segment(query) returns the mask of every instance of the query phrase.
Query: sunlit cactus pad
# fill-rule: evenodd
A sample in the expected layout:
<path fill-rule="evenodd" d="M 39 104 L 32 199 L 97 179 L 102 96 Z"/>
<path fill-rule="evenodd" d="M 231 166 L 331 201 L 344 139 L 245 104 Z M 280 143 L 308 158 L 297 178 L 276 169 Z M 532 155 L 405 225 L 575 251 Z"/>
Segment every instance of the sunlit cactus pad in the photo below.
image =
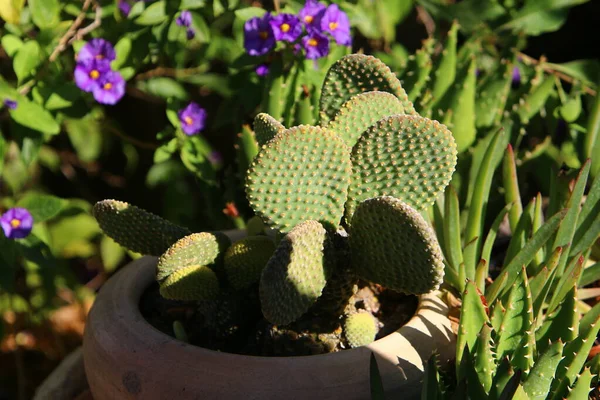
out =
<path fill-rule="evenodd" d="M 228 281 L 233 288 L 238 290 L 246 288 L 259 281 L 263 270 L 275 250 L 275 244 L 271 238 L 264 236 L 251 236 L 243 239 L 233 244 L 226 252 L 224 258 L 224 266 Z"/>
<path fill-rule="evenodd" d="M 396 75 L 381 61 L 375 57 L 361 54 L 352 54 L 344 57 L 336 62 L 328 71 L 322 89 L 320 104 L 320 125 L 325 125 L 333 119 L 343 104 L 359 93 L 377 91 L 389 92 L 396 96 L 404 107 L 403 114 L 415 114 L 414 108 Z"/>
<path fill-rule="evenodd" d="M 286 233 L 299 223 L 308 220 L 315 220 L 332 227 L 337 227 L 343 214 L 351 172 L 349 149 L 336 134 L 323 128 L 308 126 L 297 126 L 280 134 L 261 149 L 248 172 L 246 182 L 246 193 L 250 204 L 255 211 L 267 224 Z"/>
<path fill-rule="evenodd" d="M 451 132 L 439 122 L 415 115 L 394 115 L 381 120 L 366 131 L 358 141 L 352 152 L 353 173 L 346 208 L 346 221 L 349 222 L 356 206 L 365 199 L 385 195 L 393 196 L 402 200 L 417 210 L 422 210 L 434 202 L 437 196 L 449 183 L 456 164 L 457 157 L 456 146 Z"/>
<path fill-rule="evenodd" d="M 92 211 L 102 230 L 116 242 L 132 251 L 147 255 L 159 256 L 178 240 L 192 233 L 185 228 L 176 225 L 138 207 L 116 200 L 103 200 L 95 204 Z"/>
<path fill-rule="evenodd" d="M 398 98 L 392 94 L 385 92 L 367 92 L 356 95 L 343 104 L 341 108 L 334 118 L 326 127 L 332 131 L 338 133 L 348 146 L 352 148 L 362 133 L 378 121 L 387 116 L 404 113 L 404 107 Z"/>
<path fill-rule="evenodd" d="M 189 301 L 196 300 L 208 300 L 216 298 L 220 291 L 218 279 L 213 270 L 206 266 L 198 265 L 190 265 L 174 272 L 160 284 L 160 293 L 163 297 L 168 299 Z"/>
<path fill-rule="evenodd" d="M 345 321 L 343 330 L 349 345 L 353 348 L 367 345 L 373 342 L 377 333 L 377 326 L 374 317 L 369 313 L 362 312 L 360 313 L 353 314 L 347 317 Z"/>
<path fill-rule="evenodd" d="M 266 143 L 273 138 L 278 134 L 282 132 L 286 129 L 280 122 L 268 114 L 264 113 L 260 113 L 255 117 L 254 122 L 254 130 L 257 142 L 261 146 Z"/>
<path fill-rule="evenodd" d="M 444 267 L 442 254 L 434 232 L 423 218 L 417 211 L 400 200 L 389 196 L 385 196 L 366 200 L 357 208 L 352 221 L 353 230 L 350 236 L 350 243 L 352 254 L 352 265 L 357 275 L 366 280 L 379 284 L 396 291 L 409 294 L 424 294 L 436 288 L 442 283 Z"/>
<path fill-rule="evenodd" d="M 302 315 L 317 301 L 335 265 L 335 258 L 331 253 L 332 249 L 327 232 L 321 224 L 315 221 L 307 221 L 297 226 L 284 237 L 279 244 L 274 254 L 263 271 L 259 288 L 260 298 L 263 314 L 267 320 L 274 324 L 283 325 L 291 323 Z"/>
<path fill-rule="evenodd" d="M 216 262 L 219 257 L 227 248 L 230 244 L 229 238 L 221 232 L 203 232 L 189 235 L 181 239 L 172 245 L 165 253 L 161 255 L 158 262 L 156 278 L 159 282 L 171 275 L 173 272 L 191 265 L 210 265 Z"/>

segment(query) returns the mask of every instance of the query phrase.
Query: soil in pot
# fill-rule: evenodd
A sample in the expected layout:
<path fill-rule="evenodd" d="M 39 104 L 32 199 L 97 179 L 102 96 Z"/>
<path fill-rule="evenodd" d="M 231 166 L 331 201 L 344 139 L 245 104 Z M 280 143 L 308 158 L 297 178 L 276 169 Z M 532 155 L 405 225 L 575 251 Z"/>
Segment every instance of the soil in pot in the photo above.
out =
<path fill-rule="evenodd" d="M 160 296 L 158 284 L 154 282 L 144 293 L 140 301 L 140 310 L 145 319 L 155 328 L 173 337 L 173 323 L 178 320 L 183 326 L 190 344 L 209 349 L 230 353 L 261 356 L 288 356 L 311 355 L 340 351 L 349 347 L 342 333 L 343 318 L 333 318 L 329 316 L 320 316 L 309 313 L 289 326 L 281 327 L 275 326 L 264 319 L 261 312 L 257 288 L 223 295 L 221 301 L 201 302 L 187 302 L 168 300 Z M 408 322 L 417 309 L 418 300 L 416 296 L 400 294 L 377 285 L 359 284 L 358 289 L 347 307 L 352 311 L 369 312 L 375 317 L 379 328 L 376 339 L 382 338 L 395 331 Z"/>

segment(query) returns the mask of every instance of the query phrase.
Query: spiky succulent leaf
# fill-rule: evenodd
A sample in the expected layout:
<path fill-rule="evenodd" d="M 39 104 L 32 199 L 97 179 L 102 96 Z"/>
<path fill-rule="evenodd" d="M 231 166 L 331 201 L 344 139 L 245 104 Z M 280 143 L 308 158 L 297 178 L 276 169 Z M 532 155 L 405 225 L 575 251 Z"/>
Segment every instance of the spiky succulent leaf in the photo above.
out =
<path fill-rule="evenodd" d="M 482 328 L 477 337 L 474 347 L 474 361 L 473 359 L 474 368 L 477 373 L 480 382 L 486 393 L 488 393 L 491 389 L 494 374 L 497 367 L 495 355 L 495 346 L 492 337 L 493 327 L 487 322 Z"/>
<path fill-rule="evenodd" d="M 536 332 L 536 340 L 541 345 L 539 351 L 543 351 L 547 343 L 556 341 L 560 339 L 562 342 L 567 343 L 573 340 L 577 337 L 579 328 L 579 314 L 576 308 L 577 300 L 577 288 L 574 286 L 564 299 L 557 309 L 546 315 L 545 319 L 541 326 Z"/>
<path fill-rule="evenodd" d="M 372 91 L 382 91 L 391 93 L 398 97 L 404 107 L 403 114 L 415 114 L 414 108 L 396 75 L 385 64 L 375 57 L 361 54 L 353 54 L 346 56 L 334 63 L 328 71 L 321 91 L 320 108 L 320 125 L 324 125 L 333 119 L 343 104 L 357 94 Z"/>
<path fill-rule="evenodd" d="M 493 379 L 492 387 L 490 391 L 489 399 L 500 399 L 506 388 L 510 385 L 511 381 L 514 382 L 515 372 L 510 364 L 509 360 L 505 356 L 499 364 Z"/>
<path fill-rule="evenodd" d="M 547 313 L 554 311 L 557 307 L 565 298 L 572 289 L 572 288 L 576 287 L 583 270 L 585 259 L 582 255 L 574 258 L 562 275 L 555 288 L 555 290 L 551 298 L 548 306 Z M 561 272 L 557 268 L 557 273 Z"/>
<path fill-rule="evenodd" d="M 331 252 L 332 248 L 328 234 L 324 227 L 317 221 L 307 221 L 298 225 L 283 238 L 262 273 L 259 290 L 262 309 L 264 315 L 267 320 L 275 324 L 284 325 L 291 323 L 305 313 L 318 299 L 335 266 L 335 258 Z"/>
<path fill-rule="evenodd" d="M 160 282 L 167 278 L 173 273 L 178 270 L 193 265 L 203 265 L 207 266 L 218 262 L 231 242 L 227 236 L 219 232 L 204 232 L 200 233 L 195 233 L 184 237 L 176 242 L 171 246 L 160 256 L 157 266 L 157 274 L 156 279 Z"/>
<path fill-rule="evenodd" d="M 403 105 L 397 97 L 390 93 L 382 92 L 367 92 L 358 94 L 343 104 L 333 120 L 328 123 L 326 128 L 338 134 L 344 141 L 349 148 L 353 148 L 361 134 L 378 121 L 387 116 L 404 113 L 404 109 Z"/>
<path fill-rule="evenodd" d="M 456 148 L 454 140 L 449 130 L 439 122 L 418 116 L 406 115 L 394 115 L 381 120 L 369 128 L 360 138 L 352 151 L 352 181 L 349 189 L 346 207 L 346 222 L 350 221 L 353 213 L 360 202 L 369 198 L 385 195 L 396 197 L 417 210 L 421 210 L 432 204 L 438 195 L 449 183 L 456 164 Z"/>
<path fill-rule="evenodd" d="M 504 66 L 500 66 L 490 78 L 481 85 L 477 94 L 476 109 L 476 121 L 477 127 L 487 127 L 500 122 L 507 101 L 511 86 L 512 77 L 512 73 L 514 66 L 512 63 L 504 63 Z"/>
<path fill-rule="evenodd" d="M 418 212 L 401 200 L 388 196 L 384 196 L 366 200 L 359 205 L 352 220 L 353 230 L 350 236 L 350 246 L 352 254 L 352 268 L 361 279 L 380 284 L 395 291 L 413 294 L 423 294 L 436 288 L 441 284 L 444 269 L 443 258 L 435 234 L 429 225 Z"/>
<path fill-rule="evenodd" d="M 179 239 L 192 233 L 185 228 L 176 225 L 138 207 L 116 200 L 104 200 L 95 204 L 92 212 L 104 233 L 121 245 L 135 252 L 147 255 L 159 256 Z"/>
<path fill-rule="evenodd" d="M 593 376 L 589 368 L 585 368 L 583 372 L 578 376 L 574 386 L 569 392 L 566 400 L 572 400 L 587 399 L 591 388 Z"/>
<path fill-rule="evenodd" d="M 473 349 L 477 340 L 479 333 L 485 325 L 489 323 L 486 307 L 482 301 L 482 297 L 475 283 L 471 281 L 467 281 L 465 288 L 463 292 L 461 314 L 458 329 L 456 355 L 456 365 L 461 367 L 463 358 L 468 356 L 469 349 Z M 458 373 L 459 378 L 463 377 L 463 372 L 460 367 Z"/>
<path fill-rule="evenodd" d="M 444 386 L 440 376 L 439 357 L 436 352 L 429 357 L 426 365 L 422 387 L 421 398 L 423 400 L 437 400 L 443 398 L 444 390 L 443 391 Z"/>
<path fill-rule="evenodd" d="M 218 279 L 213 270 L 206 266 L 198 265 L 189 265 L 189 266 L 176 270 L 160 283 L 160 295 L 168 299 L 189 301 L 196 300 L 210 300 L 216 298 L 220 291 Z"/>
<path fill-rule="evenodd" d="M 353 348 L 367 345 L 373 342 L 377 333 L 376 321 L 370 313 L 366 312 L 367 313 L 357 313 L 347 317 L 344 324 L 344 333 L 349 345 Z"/>
<path fill-rule="evenodd" d="M 498 332 L 501 326 L 506 310 L 501 301 L 497 299 L 492 308 L 491 311 L 490 321 L 495 331 Z"/>
<path fill-rule="evenodd" d="M 351 171 L 351 167 L 348 149 L 338 135 L 324 128 L 308 126 L 300 126 L 291 128 L 280 134 L 261 149 L 248 172 L 246 182 L 246 193 L 251 206 L 269 225 L 287 233 L 298 223 L 308 220 L 319 221 L 330 227 L 337 227 L 341 218 L 346 200 Z"/>
<path fill-rule="evenodd" d="M 270 237 L 264 236 L 251 236 L 243 239 L 231 245 L 224 255 L 224 267 L 228 281 L 233 288 L 237 290 L 246 288 L 259 281 L 263 270 L 275 250 L 275 245 Z"/>
<path fill-rule="evenodd" d="M 282 132 L 286 129 L 279 121 L 268 114 L 264 113 L 259 113 L 254 120 L 254 130 L 257 142 L 260 147 L 265 144 L 272 139 L 278 134 Z"/>
<path fill-rule="evenodd" d="M 549 393 L 552 382 L 554 379 L 559 363 L 562 357 L 564 344 L 559 341 L 550 345 L 539 358 L 534 365 L 531 371 L 523 383 L 524 390 L 532 400 L 541 400 L 546 399 Z"/>

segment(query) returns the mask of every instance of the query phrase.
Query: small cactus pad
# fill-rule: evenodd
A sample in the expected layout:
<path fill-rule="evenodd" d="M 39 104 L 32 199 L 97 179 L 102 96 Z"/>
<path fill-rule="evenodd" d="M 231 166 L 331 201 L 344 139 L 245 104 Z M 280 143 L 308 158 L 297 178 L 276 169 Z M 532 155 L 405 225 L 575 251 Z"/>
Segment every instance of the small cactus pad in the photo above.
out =
<path fill-rule="evenodd" d="M 257 214 L 261 216 L 266 223 L 286 233 L 299 223 L 308 220 L 317 220 L 328 226 L 337 227 L 343 214 L 351 172 L 349 150 L 338 135 L 324 128 L 301 125 L 291 128 L 280 134 L 261 149 L 248 172 L 246 179 L 246 193 L 250 204 Z"/>
<path fill-rule="evenodd" d="M 349 222 L 357 204 L 366 199 L 384 195 L 390 195 L 402 200 L 417 210 L 422 210 L 434 202 L 437 196 L 449 183 L 456 164 L 457 152 L 454 139 L 450 131 L 443 125 L 436 121 L 419 116 L 407 115 L 394 115 L 381 120 L 371 127 L 361 136 L 352 152 L 353 174 L 346 207 L 346 221 Z"/>
<path fill-rule="evenodd" d="M 348 316 L 345 321 L 343 330 L 349 345 L 353 348 L 367 345 L 373 342 L 377 333 L 376 321 L 370 313 L 362 312 Z"/>
<path fill-rule="evenodd" d="M 273 242 L 269 237 L 263 236 L 251 236 L 243 239 L 233 244 L 226 252 L 224 258 L 224 266 L 227 277 L 230 284 L 234 289 L 238 290 L 246 288 L 259 281 L 262 271 L 273 254 L 275 250 L 275 246 Z"/>
<path fill-rule="evenodd" d="M 363 132 L 378 121 L 387 116 L 404 113 L 404 107 L 398 98 L 392 94 L 385 92 L 367 92 L 356 95 L 343 104 L 341 108 L 334 118 L 326 127 L 330 130 L 338 134 L 345 142 L 351 149 Z"/>
<path fill-rule="evenodd" d="M 209 265 L 215 263 L 231 243 L 227 236 L 219 232 L 203 232 L 189 235 L 181 239 L 172 245 L 165 253 L 160 256 L 157 267 L 157 274 L 156 278 L 159 282 L 165 279 L 178 270 L 193 265 Z"/>
<path fill-rule="evenodd" d="M 359 205 L 352 219 L 353 228 L 350 237 L 350 245 L 352 253 L 352 265 L 356 273 L 361 278 L 379 284 L 396 291 L 409 294 L 424 294 L 436 288 L 442 283 L 444 267 L 441 250 L 432 229 L 417 211 L 400 200 L 389 196 L 384 196 L 366 200 Z"/>
<path fill-rule="evenodd" d="M 283 238 L 262 273 L 259 289 L 262 310 L 265 318 L 273 324 L 284 325 L 291 323 L 302 315 L 317 301 L 335 265 L 335 258 L 331 254 L 332 247 L 327 232 L 321 224 L 315 221 L 307 221 L 298 225 Z"/>
<path fill-rule="evenodd" d="M 103 200 L 95 204 L 92 212 L 104 233 L 121 245 L 132 251 L 147 255 L 159 256 L 179 239 L 192 233 L 188 230 L 171 223 L 151 213 L 125 202 L 114 200 Z"/>
<path fill-rule="evenodd" d="M 374 91 L 382 91 L 391 93 L 399 99 L 403 106 L 405 114 L 415 114 L 414 108 L 396 75 L 381 61 L 375 57 L 361 54 L 352 54 L 344 57 L 333 64 L 327 73 L 322 89 L 320 104 L 320 125 L 325 126 L 330 120 L 334 119 L 343 104 L 359 93 Z"/>
<path fill-rule="evenodd" d="M 268 114 L 264 113 L 260 113 L 255 117 L 254 122 L 254 130 L 256 139 L 259 145 L 260 146 L 264 145 L 278 134 L 282 132 L 286 129 L 280 122 Z"/>
<path fill-rule="evenodd" d="M 191 301 L 194 300 L 206 300 L 213 299 L 218 295 L 220 290 L 217 276 L 208 266 L 190 265 L 174 272 L 160 284 L 160 293 L 165 299 Z"/>

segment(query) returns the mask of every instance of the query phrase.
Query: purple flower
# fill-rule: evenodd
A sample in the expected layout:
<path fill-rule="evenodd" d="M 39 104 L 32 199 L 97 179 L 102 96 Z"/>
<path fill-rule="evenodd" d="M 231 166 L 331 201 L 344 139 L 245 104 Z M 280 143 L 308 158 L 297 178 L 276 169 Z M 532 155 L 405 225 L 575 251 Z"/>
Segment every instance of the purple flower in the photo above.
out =
<path fill-rule="evenodd" d="M 132 6 L 127 0 L 119 0 L 118 5 L 119 8 L 122 13 L 126 16 L 128 16 L 131 10 Z"/>
<path fill-rule="evenodd" d="M 260 65 L 256 67 L 255 71 L 257 75 L 261 77 L 266 76 L 269 72 L 269 66 L 266 64 L 260 64 Z"/>
<path fill-rule="evenodd" d="M 98 81 L 98 85 L 94 88 L 93 93 L 95 100 L 102 104 L 114 105 L 122 98 L 125 92 L 125 81 L 119 72 L 115 71 L 106 71 L 100 78 Z"/>
<path fill-rule="evenodd" d="M 9 109 L 14 110 L 17 108 L 18 104 L 15 100 L 8 99 L 4 99 L 3 104 Z"/>
<path fill-rule="evenodd" d="M 321 19 L 326 9 L 325 5 L 315 0 L 307 0 L 303 8 L 300 10 L 299 15 L 300 20 L 304 23 L 307 31 L 309 32 L 314 30 L 321 31 Z"/>
<path fill-rule="evenodd" d="M 84 45 L 79 52 L 77 60 L 79 64 L 80 63 L 91 62 L 89 61 L 95 60 L 100 62 L 104 62 L 108 64 L 116 58 L 116 54 L 114 48 L 111 43 L 101 38 L 94 38 Z"/>
<path fill-rule="evenodd" d="M 110 66 L 102 60 L 92 59 L 86 62 L 79 62 L 76 66 L 74 73 L 75 84 L 82 90 L 86 92 L 93 92 L 96 87 L 97 87 L 102 76 L 110 70 Z"/>
<path fill-rule="evenodd" d="M 350 46 L 352 42 L 352 39 L 350 33 L 350 25 L 348 17 L 344 12 L 339 9 L 338 5 L 334 4 L 328 6 L 321 20 L 321 28 L 322 30 L 330 33 L 339 45 Z"/>
<path fill-rule="evenodd" d="M 179 110 L 178 115 L 179 119 L 181 123 L 181 127 L 184 133 L 189 136 L 199 133 L 203 129 L 205 125 L 206 115 L 206 111 L 195 102 L 191 102 L 183 109 Z"/>
<path fill-rule="evenodd" d="M 521 82 L 521 75 L 520 70 L 517 65 L 513 68 L 512 75 L 512 82 L 511 86 L 514 88 L 519 86 Z"/>
<path fill-rule="evenodd" d="M 176 24 L 180 26 L 186 27 L 190 27 L 190 26 L 192 22 L 192 16 L 190 12 L 190 11 L 185 10 L 180 13 L 180 14 L 176 19 Z"/>
<path fill-rule="evenodd" d="M 193 28 L 187 28 L 186 31 L 186 38 L 189 40 L 193 39 L 195 36 L 195 32 Z"/>
<path fill-rule="evenodd" d="M 5 212 L 0 218 L 0 224 L 6 237 L 10 239 L 19 239 L 24 238 L 30 234 L 33 226 L 33 218 L 27 209 L 16 207 L 17 208 L 12 208 Z"/>
<path fill-rule="evenodd" d="M 272 28 L 276 41 L 283 41 L 294 42 L 302 33 L 302 26 L 299 19 L 295 15 L 291 14 L 279 14 L 271 19 L 270 24 Z"/>
<path fill-rule="evenodd" d="M 326 56 L 329 52 L 329 38 L 326 36 L 317 32 L 313 32 L 306 36 L 302 40 L 303 46 L 306 52 L 306 59 L 315 59 L 320 58 Z"/>
<path fill-rule="evenodd" d="M 244 26 L 244 46 L 249 55 L 254 56 L 259 56 L 268 53 L 275 45 L 275 39 L 273 30 L 270 24 L 271 15 L 267 12 L 263 18 L 255 17 L 247 20 Z"/>

